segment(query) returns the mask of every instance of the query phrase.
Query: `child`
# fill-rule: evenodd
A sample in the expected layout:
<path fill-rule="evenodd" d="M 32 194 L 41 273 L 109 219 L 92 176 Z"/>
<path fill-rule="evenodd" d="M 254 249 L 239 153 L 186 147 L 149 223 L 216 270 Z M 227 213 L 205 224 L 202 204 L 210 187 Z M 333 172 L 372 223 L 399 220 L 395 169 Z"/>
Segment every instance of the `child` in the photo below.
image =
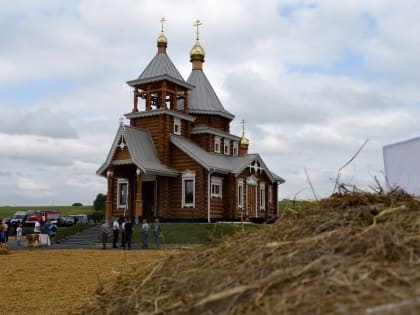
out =
<path fill-rule="evenodd" d="M 49 227 L 49 232 L 50 244 L 54 244 L 55 242 L 56 233 L 58 229 L 57 225 L 56 225 L 53 221 Z"/>
<path fill-rule="evenodd" d="M 19 248 L 22 244 L 22 234 L 23 228 L 22 230 L 22 225 L 23 224 L 19 223 L 17 228 L 16 229 L 16 243 Z"/>

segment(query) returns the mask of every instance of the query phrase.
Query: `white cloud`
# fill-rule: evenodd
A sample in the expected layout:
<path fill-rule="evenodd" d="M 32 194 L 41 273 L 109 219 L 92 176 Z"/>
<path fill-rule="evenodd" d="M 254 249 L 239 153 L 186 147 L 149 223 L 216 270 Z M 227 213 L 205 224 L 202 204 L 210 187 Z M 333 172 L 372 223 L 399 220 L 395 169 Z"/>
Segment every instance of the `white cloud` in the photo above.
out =
<path fill-rule="evenodd" d="M 259 6 L 252 0 L 217 1 L 124 0 L 120 1 L 81 0 L 70 2 L 17 0 L 12 3 L 3 3 L 0 15 L 1 36 L 0 83 L 0 203 L 11 204 L 92 202 L 97 193 L 106 190 L 105 181 L 94 174 L 107 155 L 121 116 L 132 109 L 132 93 L 125 81 L 136 78 L 156 53 L 155 41 L 160 31 L 159 20 L 163 14 L 168 21 L 164 29 L 169 41 L 168 54 L 185 78 L 190 73 L 189 52 L 194 43 L 195 35 L 192 25 L 195 18 L 202 19 L 201 43 L 206 51 L 205 72 L 227 110 L 238 117 L 231 125 L 232 133 L 241 134 L 240 120 L 244 117 L 252 151 L 260 152 L 268 167 L 288 181 L 280 187 L 281 197 L 312 197 L 303 171 L 306 167 L 318 193 L 325 196 L 331 193 L 336 172 L 368 137 L 369 143 L 343 175 L 343 180 L 366 187 L 382 169 L 382 145 L 418 129 L 420 94 L 418 19 L 419 5 L 416 1 L 364 0 L 342 1 L 328 0 L 318 1 L 270 0 Z M 42 84 L 43 92 L 28 96 Z"/>

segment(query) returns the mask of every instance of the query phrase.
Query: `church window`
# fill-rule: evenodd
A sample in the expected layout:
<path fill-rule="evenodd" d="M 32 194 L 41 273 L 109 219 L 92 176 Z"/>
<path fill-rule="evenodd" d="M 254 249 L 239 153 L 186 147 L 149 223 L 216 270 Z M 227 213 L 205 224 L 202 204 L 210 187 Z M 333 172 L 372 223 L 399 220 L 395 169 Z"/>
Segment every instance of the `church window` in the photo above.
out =
<path fill-rule="evenodd" d="M 265 210 L 265 183 L 260 183 L 259 189 L 260 193 L 260 210 L 263 211 Z"/>
<path fill-rule="evenodd" d="M 229 155 L 230 153 L 230 141 L 228 139 L 224 139 L 224 153 L 225 155 Z"/>
<path fill-rule="evenodd" d="M 214 142 L 214 152 L 219 153 L 220 153 L 221 138 L 219 137 L 215 137 Z"/>
<path fill-rule="evenodd" d="M 238 142 L 234 141 L 236 142 L 233 142 L 233 150 L 232 155 L 234 156 L 238 156 Z"/>
<path fill-rule="evenodd" d="M 127 208 L 128 204 L 128 181 L 127 179 L 119 178 L 118 181 L 118 198 L 117 202 L 118 204 L 118 208 Z"/>
<path fill-rule="evenodd" d="M 185 171 L 182 175 L 182 207 L 195 207 L 195 172 L 191 171 Z"/>
<path fill-rule="evenodd" d="M 211 177 L 211 197 L 223 198 L 222 197 L 222 178 L 218 177 Z"/>
<path fill-rule="evenodd" d="M 238 208 L 241 208 L 242 210 L 244 203 L 243 204 L 244 199 L 244 182 L 242 179 L 238 181 Z"/>
<path fill-rule="evenodd" d="M 174 118 L 173 133 L 176 135 L 181 135 L 181 120 L 177 118 Z"/>

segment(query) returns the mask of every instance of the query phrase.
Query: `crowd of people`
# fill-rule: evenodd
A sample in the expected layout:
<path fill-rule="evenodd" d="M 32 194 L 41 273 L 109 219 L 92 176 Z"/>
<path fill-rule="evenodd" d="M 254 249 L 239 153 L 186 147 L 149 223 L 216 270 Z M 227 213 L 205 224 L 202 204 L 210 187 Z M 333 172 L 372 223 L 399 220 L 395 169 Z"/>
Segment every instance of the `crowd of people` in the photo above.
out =
<path fill-rule="evenodd" d="M 55 242 L 56 233 L 58 229 L 58 227 L 55 222 L 49 220 L 46 221 L 41 223 L 40 221 L 35 221 L 33 232 L 34 233 L 29 235 L 33 236 L 34 235 L 36 236 L 29 238 L 31 244 L 29 245 L 34 245 L 34 242 L 37 241 L 39 242 L 39 234 L 46 234 L 47 236 L 46 240 L 48 245 L 54 244 Z M 0 243 L 8 243 L 10 230 L 10 227 L 4 220 L 0 219 Z M 23 245 L 23 230 L 22 223 L 18 223 L 14 230 L 15 230 L 15 237 L 16 245 L 19 247 Z"/>
<path fill-rule="evenodd" d="M 101 233 L 102 249 L 106 249 L 108 236 L 112 234 L 113 237 L 112 248 L 118 248 L 119 239 L 121 234 L 121 242 L 119 247 L 124 249 L 131 250 L 132 238 L 134 226 L 131 218 L 124 218 L 120 217 L 113 220 L 112 221 L 111 227 L 107 221 L 104 221 L 101 227 Z M 149 249 L 149 234 L 151 229 L 153 229 L 153 234 L 157 250 L 160 249 L 161 228 L 160 223 L 157 217 L 151 227 L 145 218 L 141 224 L 143 249 Z"/>
<path fill-rule="evenodd" d="M 125 218 L 121 217 L 119 218 L 115 218 L 110 225 L 108 221 L 104 221 L 101 227 L 101 236 L 102 248 L 106 250 L 108 236 L 112 235 L 112 248 L 121 248 L 130 250 L 132 247 L 132 240 L 134 225 L 130 217 Z M 31 246 L 38 245 L 40 240 L 40 234 L 46 234 L 47 236 L 46 240 L 48 245 L 54 244 L 58 227 L 55 222 L 48 220 L 44 222 L 36 221 L 33 228 L 33 232 L 30 236 L 29 241 Z M 145 218 L 136 228 L 141 228 L 142 242 L 142 249 L 149 249 L 149 235 L 151 231 L 153 234 L 153 238 L 155 243 L 156 249 L 160 249 L 160 241 L 163 236 L 160 223 L 158 217 L 150 225 Z M 9 235 L 9 225 L 0 218 L 0 243 L 7 243 Z M 15 238 L 17 247 L 23 246 L 24 240 L 28 240 L 28 238 L 24 238 L 22 223 L 19 223 L 15 229 Z"/>

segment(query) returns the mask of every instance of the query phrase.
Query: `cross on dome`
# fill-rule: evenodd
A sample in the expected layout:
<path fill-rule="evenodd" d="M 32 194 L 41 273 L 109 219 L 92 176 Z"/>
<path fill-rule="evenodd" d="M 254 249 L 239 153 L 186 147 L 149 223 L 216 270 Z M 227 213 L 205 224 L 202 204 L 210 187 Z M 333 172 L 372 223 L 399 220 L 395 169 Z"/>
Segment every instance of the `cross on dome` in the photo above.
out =
<path fill-rule="evenodd" d="M 160 19 L 161 25 L 161 31 L 163 34 L 164 30 L 164 22 L 168 21 L 163 17 Z"/>
<path fill-rule="evenodd" d="M 165 35 L 164 34 L 164 24 L 167 20 L 163 17 L 160 19 L 161 27 L 161 31 L 160 35 L 157 40 L 158 47 L 160 47 L 160 51 L 159 49 L 158 52 L 166 52 L 167 43 L 167 39 Z"/>
<path fill-rule="evenodd" d="M 199 40 L 199 26 L 203 25 L 203 23 L 198 19 L 196 19 L 195 24 L 194 22 L 193 26 L 196 27 L 196 39 Z"/>

